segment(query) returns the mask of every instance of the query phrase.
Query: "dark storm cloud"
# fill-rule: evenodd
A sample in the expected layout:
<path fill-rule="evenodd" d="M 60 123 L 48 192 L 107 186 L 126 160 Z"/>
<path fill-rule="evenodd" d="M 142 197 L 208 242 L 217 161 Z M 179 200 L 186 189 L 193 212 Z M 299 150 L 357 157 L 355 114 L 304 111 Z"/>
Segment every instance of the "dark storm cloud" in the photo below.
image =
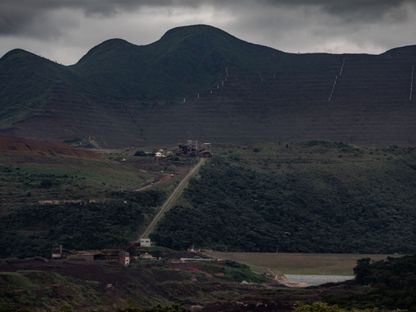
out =
<path fill-rule="evenodd" d="M 118 10 L 126 10 L 133 9 L 141 5 L 170 5 L 172 1 L 157 0 L 153 1 L 151 0 L 145 1 L 123 0 L 114 1 L 108 0 L 18 0 L 0 0 L 0 34 L 5 35 L 28 35 L 42 37 L 47 37 L 52 34 L 60 34 L 60 28 L 59 21 L 55 21 L 52 17 L 54 11 L 65 9 L 81 10 L 86 14 L 96 14 L 109 15 L 117 13 Z"/>
<path fill-rule="evenodd" d="M 325 12 L 342 19 L 351 21 L 356 20 L 368 19 L 373 20 L 387 17 L 392 20 L 397 19 L 397 20 L 402 19 L 405 15 L 405 11 L 404 4 L 414 2 L 411 0 L 318 0 L 314 1 L 300 0 L 265 0 L 270 4 L 292 6 L 315 6 L 320 8 Z"/>
<path fill-rule="evenodd" d="M 416 43 L 416 0 L 0 0 L 0 56 L 11 49 L 19 47 L 68 64 L 75 62 L 90 48 L 102 41 L 110 38 L 119 37 L 137 44 L 143 44 L 155 41 L 166 31 L 173 27 L 192 24 L 209 24 L 220 28 L 244 40 L 270 46 L 287 52 L 356 52 L 379 53 L 394 47 Z"/>
<path fill-rule="evenodd" d="M 70 0 L 0 0 L 0 35 L 27 35 L 41 37 L 47 37 L 60 34 L 66 24 L 61 25 L 60 21 L 53 18 L 53 11 L 68 9 L 81 11 L 87 15 L 95 15 L 110 16 L 123 11 L 133 10 L 142 7 L 168 7 L 175 8 L 179 7 L 194 8 L 204 5 L 210 5 L 218 9 L 229 9 L 231 14 L 234 9 L 246 8 L 247 9 L 265 7 L 272 9 L 283 7 L 291 8 L 302 7 L 313 7 L 346 21 L 355 21 L 361 19 L 371 20 L 383 18 L 390 20 L 399 20 L 406 17 L 406 12 L 403 8 L 403 4 L 413 2 L 409 0 L 283 0 L 262 0 L 258 1 L 240 0 L 208 0 L 202 1 L 194 0 Z"/>
<path fill-rule="evenodd" d="M 273 5 L 288 5 L 295 6 L 293 5 L 319 6 L 328 11 L 334 14 L 342 15 L 350 12 L 359 11 L 365 11 L 369 10 L 374 12 L 374 9 L 380 12 L 396 7 L 406 2 L 411 2 L 411 0 L 311 0 L 313 1 L 305 0 L 261 0 L 261 2 L 266 3 Z"/>

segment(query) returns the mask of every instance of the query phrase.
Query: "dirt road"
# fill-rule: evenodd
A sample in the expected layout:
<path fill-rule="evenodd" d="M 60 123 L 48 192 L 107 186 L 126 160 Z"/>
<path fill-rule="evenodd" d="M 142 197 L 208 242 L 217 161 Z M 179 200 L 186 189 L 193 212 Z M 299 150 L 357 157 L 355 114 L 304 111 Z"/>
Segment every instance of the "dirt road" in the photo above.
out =
<path fill-rule="evenodd" d="M 206 158 L 201 158 L 198 163 L 194 166 L 180 182 L 172 193 L 163 204 L 156 215 L 139 238 L 147 238 L 150 234 L 155 228 L 157 224 L 168 210 L 171 209 L 177 200 L 181 195 L 186 187 L 189 181 L 199 170 L 206 161 Z"/>
<path fill-rule="evenodd" d="M 165 182 L 170 180 L 174 175 L 172 174 L 164 174 L 157 177 L 151 182 L 147 183 L 147 184 L 137 189 L 133 190 L 135 192 L 141 192 L 146 191 L 153 188 L 158 185 Z"/>

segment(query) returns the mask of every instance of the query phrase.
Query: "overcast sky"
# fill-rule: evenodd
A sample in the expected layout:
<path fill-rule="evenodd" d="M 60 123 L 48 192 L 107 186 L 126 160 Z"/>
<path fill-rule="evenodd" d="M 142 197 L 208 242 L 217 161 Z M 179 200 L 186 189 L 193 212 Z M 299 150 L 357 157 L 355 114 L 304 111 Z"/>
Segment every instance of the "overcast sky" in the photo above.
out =
<path fill-rule="evenodd" d="M 122 38 L 139 45 L 150 43 L 160 38 L 167 30 L 176 26 L 195 24 L 209 24 L 220 28 L 240 38 L 288 52 L 355 52 L 380 53 L 391 48 L 405 45 L 416 44 L 416 0 L 246 0 L 112 0 L 0 0 L 0 56 L 14 48 L 22 48 L 65 64 L 73 64 L 93 46 L 109 38 Z"/>

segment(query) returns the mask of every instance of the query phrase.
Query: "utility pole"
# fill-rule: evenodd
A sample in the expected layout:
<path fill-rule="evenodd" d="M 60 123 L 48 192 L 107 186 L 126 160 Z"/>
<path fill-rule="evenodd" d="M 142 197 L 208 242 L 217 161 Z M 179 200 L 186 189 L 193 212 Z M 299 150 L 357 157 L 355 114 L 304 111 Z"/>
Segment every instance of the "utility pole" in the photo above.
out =
<path fill-rule="evenodd" d="M 410 91 L 409 100 L 412 101 L 413 97 L 413 90 L 414 74 L 414 66 L 413 64 L 411 74 L 411 78 Z"/>
<path fill-rule="evenodd" d="M 342 64 L 340 68 L 339 75 L 340 78 L 342 76 L 345 63 L 346 59 L 344 57 L 342 63 Z"/>
<path fill-rule="evenodd" d="M 332 88 L 329 98 L 328 97 L 328 102 L 331 102 L 334 94 L 338 78 L 338 76 L 335 76 L 335 77 Z"/>

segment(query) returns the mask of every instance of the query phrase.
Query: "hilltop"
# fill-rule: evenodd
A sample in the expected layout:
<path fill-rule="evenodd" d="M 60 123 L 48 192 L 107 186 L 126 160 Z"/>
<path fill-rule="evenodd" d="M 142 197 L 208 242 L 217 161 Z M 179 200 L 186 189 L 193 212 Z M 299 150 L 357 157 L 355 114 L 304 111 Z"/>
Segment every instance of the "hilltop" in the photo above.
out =
<path fill-rule="evenodd" d="M 393 49 L 379 55 L 310 53 L 306 54 L 292 54 L 241 40 L 219 29 L 205 25 L 195 25 L 170 29 L 156 42 L 146 45 L 136 45 L 121 39 L 110 39 L 93 48 L 74 65 L 64 66 L 23 50 L 11 50 L 0 59 L 0 130 L 2 134 L 64 141 L 91 137 L 102 147 L 114 147 L 174 143 L 190 137 L 210 142 L 241 143 L 265 142 L 281 140 L 292 141 L 318 139 L 376 145 L 390 144 L 411 145 L 416 143 L 415 119 L 416 115 L 415 91 L 411 92 L 412 67 L 416 62 L 416 46 L 410 46 Z"/>

